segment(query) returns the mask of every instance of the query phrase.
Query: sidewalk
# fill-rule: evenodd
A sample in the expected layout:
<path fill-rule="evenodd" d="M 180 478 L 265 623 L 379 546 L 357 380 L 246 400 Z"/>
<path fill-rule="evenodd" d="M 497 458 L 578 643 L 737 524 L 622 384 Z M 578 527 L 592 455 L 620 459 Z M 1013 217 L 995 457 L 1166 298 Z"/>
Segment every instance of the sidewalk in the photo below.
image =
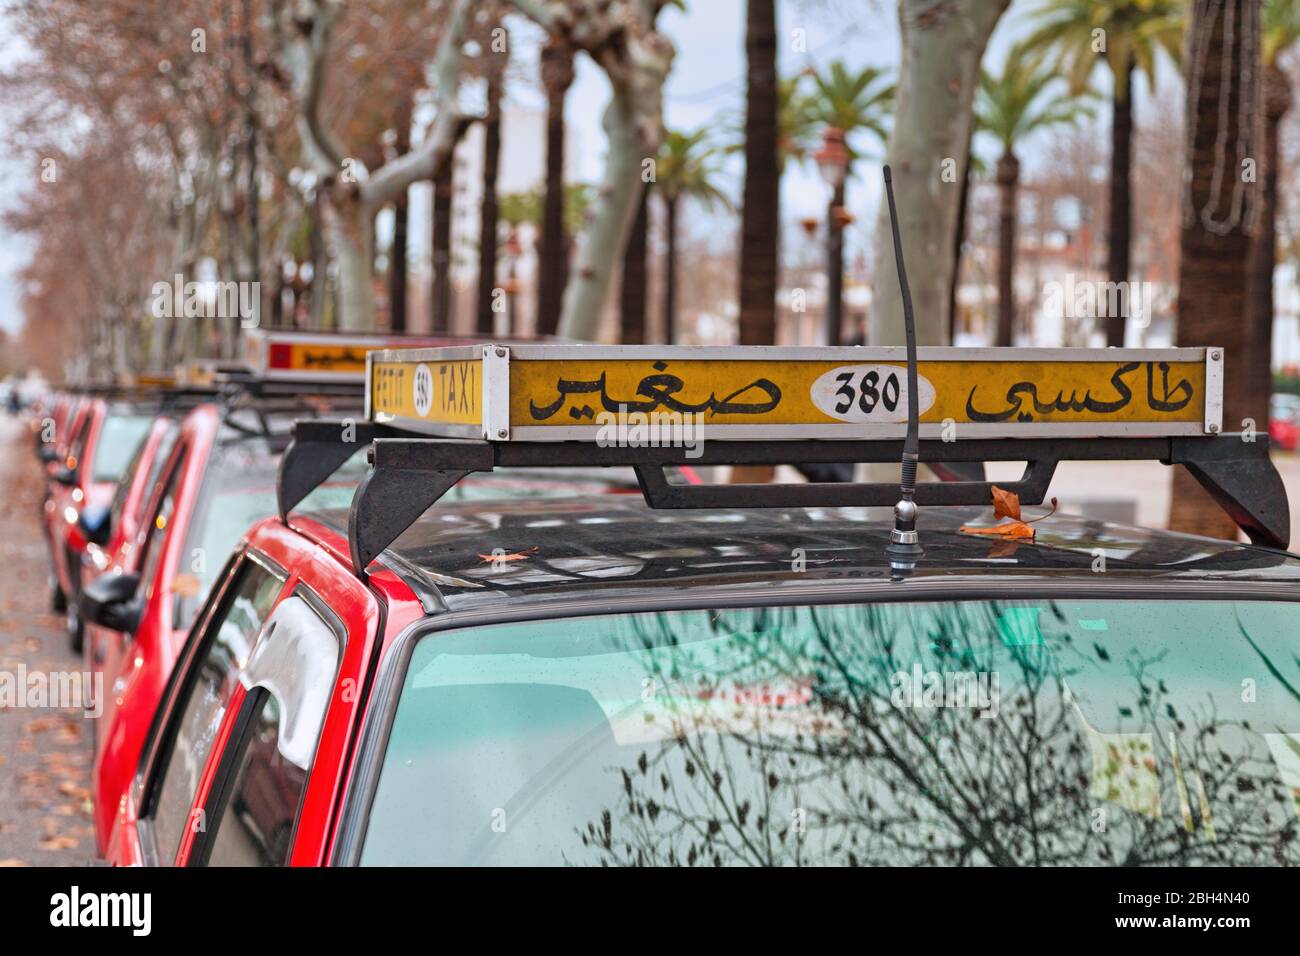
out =
<path fill-rule="evenodd" d="M 90 808 L 91 722 L 78 710 L 6 707 L 0 702 L 0 866 L 31 865 L 85 866 L 96 858 Z M 81 669 L 81 662 L 71 651 L 62 616 L 50 612 L 47 579 L 49 567 L 45 543 L 37 519 L 42 493 L 28 433 L 20 421 L 0 412 L 0 675 L 70 672 Z"/>

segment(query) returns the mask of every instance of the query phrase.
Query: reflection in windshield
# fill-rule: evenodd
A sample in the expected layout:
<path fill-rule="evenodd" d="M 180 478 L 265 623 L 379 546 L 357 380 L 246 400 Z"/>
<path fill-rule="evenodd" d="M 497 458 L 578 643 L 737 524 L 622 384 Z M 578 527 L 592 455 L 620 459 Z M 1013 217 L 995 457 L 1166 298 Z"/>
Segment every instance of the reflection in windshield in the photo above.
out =
<path fill-rule="evenodd" d="M 980 602 L 806 607 L 615 616 L 522 624 L 426 636 L 415 648 L 396 715 L 363 849 L 362 863 L 771 865 L 776 864 L 1003 865 L 1296 864 L 1300 782 L 1300 703 L 1296 660 L 1280 635 L 1296 633 L 1296 606 L 1240 602 Z"/>

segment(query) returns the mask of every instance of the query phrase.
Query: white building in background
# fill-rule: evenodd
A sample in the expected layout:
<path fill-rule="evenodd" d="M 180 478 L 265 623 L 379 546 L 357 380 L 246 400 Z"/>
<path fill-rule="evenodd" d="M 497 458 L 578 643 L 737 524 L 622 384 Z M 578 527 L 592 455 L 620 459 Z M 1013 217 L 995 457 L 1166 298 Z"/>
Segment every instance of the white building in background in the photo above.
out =
<path fill-rule="evenodd" d="M 1274 273 L 1274 294 L 1275 308 L 1272 351 L 1274 370 L 1300 369 L 1300 272 L 1295 263 L 1279 263 Z"/>

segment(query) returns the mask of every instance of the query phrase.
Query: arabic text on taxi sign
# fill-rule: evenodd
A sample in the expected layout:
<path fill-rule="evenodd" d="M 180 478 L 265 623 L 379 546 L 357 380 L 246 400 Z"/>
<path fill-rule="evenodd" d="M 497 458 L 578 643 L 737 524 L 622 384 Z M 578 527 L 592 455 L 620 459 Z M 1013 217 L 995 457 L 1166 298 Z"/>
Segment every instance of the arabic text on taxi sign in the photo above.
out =
<path fill-rule="evenodd" d="M 511 426 L 593 425 L 601 414 L 655 413 L 704 414 L 711 424 L 800 425 L 865 422 L 904 422 L 907 415 L 906 370 L 903 364 L 870 362 L 704 360 L 646 361 L 616 360 L 536 360 L 512 362 L 510 372 Z M 1183 361 L 922 361 L 918 367 L 918 406 L 922 422 L 1004 423 L 1059 422 L 1122 423 L 1201 422 L 1205 413 L 1205 368 L 1203 363 Z"/>

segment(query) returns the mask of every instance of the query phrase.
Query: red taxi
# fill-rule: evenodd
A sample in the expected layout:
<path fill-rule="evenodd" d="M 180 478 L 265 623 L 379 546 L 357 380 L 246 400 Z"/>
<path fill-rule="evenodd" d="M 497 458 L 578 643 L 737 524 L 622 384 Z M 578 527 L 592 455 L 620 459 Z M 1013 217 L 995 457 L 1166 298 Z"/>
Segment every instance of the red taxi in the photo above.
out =
<path fill-rule="evenodd" d="M 685 485 L 666 472 L 673 466 L 890 461 L 900 450 L 892 436 L 846 441 L 850 428 L 806 422 L 819 396 L 812 384 L 863 360 L 864 350 L 816 350 L 783 364 L 761 349 L 692 358 L 688 349 L 653 348 L 568 354 L 519 349 L 494 372 L 484 366 L 467 414 L 439 390 L 438 354 L 371 358 L 370 422 L 299 422 L 279 475 L 280 516 L 255 525 L 221 572 L 173 671 L 131 783 L 113 812 L 106 857 L 115 865 L 726 864 L 1296 863 L 1294 771 L 1285 733 L 1300 711 L 1258 660 L 1283 660 L 1300 617 L 1285 491 L 1263 444 L 1191 429 L 1153 407 L 1141 426 L 1158 437 L 1036 438 L 1037 424 L 1012 421 L 1000 437 L 920 441 L 921 460 L 941 465 L 1027 456 L 1031 467 L 1009 489 L 1035 505 L 1048 490 L 1038 461 L 1150 458 L 1186 464 L 1256 543 L 1250 546 L 1052 515 L 1012 546 L 971 531 L 996 523 L 987 482 L 920 486 L 922 513 L 911 541 L 863 507 L 897 500 L 897 484 Z M 583 410 L 638 392 L 647 402 L 704 408 L 759 381 L 771 403 L 726 404 L 751 418 L 702 448 L 602 437 Z M 462 494 L 468 476 L 508 469 L 614 468 L 634 468 L 645 500 L 605 494 L 489 501 Z M 348 509 L 309 507 L 305 497 L 363 445 L 371 464 Z M 948 711 L 931 711 L 929 676 L 957 668 L 970 677 Z M 986 376 L 1014 382 L 1026 362 L 1051 375 L 1051 357 L 1018 349 Z M 1085 375 L 1104 383 L 1128 360 L 1100 351 Z M 1208 350 L 1150 351 L 1144 361 L 1208 362 Z M 1258 679 L 1263 712 L 1243 706 L 1237 673 Z M 963 379 L 951 375 L 937 401 L 966 402 Z M 1107 754 L 1137 747 L 1119 779 Z M 1197 414 L 1213 414 L 1213 398 L 1198 396 Z M 538 425 L 567 404 L 574 414 Z M 1098 543 L 1111 566 L 1096 573 Z M 1203 679 L 1207 660 L 1225 681 Z M 1110 825 L 1092 827 L 1100 805 Z"/>
<path fill-rule="evenodd" d="M 264 403 L 226 408 L 203 403 L 185 416 L 164 454 L 156 452 L 146 478 L 149 487 L 135 490 L 144 504 L 132 537 L 129 523 L 104 572 L 82 588 L 80 613 L 93 630 L 93 665 L 104 673 L 103 713 L 97 722 L 92 781 L 97 831 L 102 846 L 114 809 L 131 775 L 158 702 L 189 629 L 227 555 L 248 525 L 275 512 L 275 472 L 292 418 L 304 412 L 268 409 Z M 321 494 L 335 494 L 333 486 Z"/>
<path fill-rule="evenodd" d="M 82 578 L 82 559 L 87 543 L 86 530 L 92 530 L 96 525 L 83 526 L 83 516 L 104 516 L 117 484 L 149 429 L 156 412 L 140 401 L 93 397 L 85 400 L 71 421 L 68 444 L 62 460 L 50 465 L 50 490 L 44 506 L 47 533 L 55 575 L 53 607 L 68 610 L 68 622 L 74 651 L 81 653 L 81 628 L 75 605 Z"/>

